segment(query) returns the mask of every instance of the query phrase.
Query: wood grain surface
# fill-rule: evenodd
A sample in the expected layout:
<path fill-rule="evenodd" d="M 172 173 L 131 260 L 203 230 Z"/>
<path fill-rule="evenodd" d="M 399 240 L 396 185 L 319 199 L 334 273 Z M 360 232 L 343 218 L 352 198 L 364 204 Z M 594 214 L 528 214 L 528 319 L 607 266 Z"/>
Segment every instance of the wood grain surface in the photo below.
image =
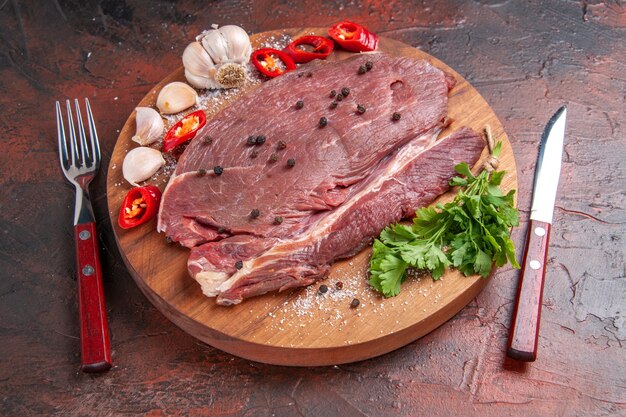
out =
<path fill-rule="evenodd" d="M 524 251 L 522 258 L 516 305 L 513 312 L 509 337 L 509 341 L 507 345 L 507 355 L 512 358 L 523 361 L 536 361 L 541 316 L 543 292 L 551 226 L 549 223 L 531 219 L 528 225 Z M 539 267 L 533 266 L 533 262 L 539 262 Z"/>
<path fill-rule="evenodd" d="M 107 191 L 111 221 L 121 255 L 141 290 L 165 316 L 191 335 L 211 345 L 241 357 L 266 363 L 297 366 L 333 365 L 371 358 L 405 345 L 441 325 L 473 299 L 487 282 L 478 276 L 465 277 L 457 271 L 450 270 L 436 283 L 427 276 L 408 281 L 399 296 L 387 300 L 379 296 L 367 284 L 367 271 L 371 249 L 366 249 L 356 256 L 334 264 L 330 275 L 323 283 L 331 289 L 325 296 L 316 294 L 319 283 L 308 289 L 269 294 L 245 300 L 240 305 L 225 307 L 217 305 L 214 298 L 207 298 L 187 272 L 188 249 L 166 244 L 164 235 L 156 232 L 156 220 L 145 226 L 131 230 L 124 230 L 115 225 L 121 203 L 131 186 L 124 180 L 120 168 L 127 152 L 138 145 L 130 139 L 136 133 L 134 113 L 121 130 L 108 170 Z M 451 68 L 428 54 L 397 41 L 382 36 L 378 50 L 397 56 L 408 56 L 429 61 L 457 79 L 457 83 L 450 93 L 448 114 L 452 122 L 441 137 L 466 125 L 480 133 L 489 124 L 496 139 L 502 141 L 501 168 L 507 171 L 502 187 L 506 191 L 517 188 L 516 167 L 510 144 L 496 115 L 476 90 Z M 265 32 L 251 36 L 254 49 L 280 42 L 281 48 L 292 39 L 309 34 L 326 36 L 325 28 L 301 28 Z M 150 90 L 138 105 L 154 107 L 159 91 L 171 81 L 185 81 L 182 66 Z M 209 109 L 210 117 L 216 115 L 222 108 L 259 85 L 250 83 L 235 94 L 228 92 L 228 99 Z M 339 49 L 330 56 L 329 60 L 341 60 L 355 55 Z M 165 188 L 163 178 L 157 175 L 155 180 L 146 182 Z M 350 309 L 350 303 L 355 297 L 361 301 L 358 309 Z M 336 291 L 335 282 L 342 282 L 344 288 Z"/>
<path fill-rule="evenodd" d="M 622 416 L 626 414 L 625 379 L 626 221 L 626 116 L 624 112 L 626 84 L 626 6 L 624 1 L 389 0 L 257 1 L 155 0 L 44 1 L 0 0 L 0 190 L 0 415 L 84 415 L 305 416 L 544 416 Z M 404 42 L 446 62 L 474 86 L 499 116 L 516 156 L 522 225 L 512 235 L 521 257 L 538 143 L 544 126 L 551 114 L 563 104 L 569 105 L 565 150 L 548 256 L 537 361 L 521 365 L 506 358 L 505 351 L 519 271 L 502 268 L 464 309 L 436 330 L 409 345 L 374 359 L 335 367 L 298 368 L 260 364 L 236 357 L 198 341 L 170 322 L 140 292 L 117 251 L 106 200 L 106 172 L 120 129 L 146 92 L 179 66 L 183 49 L 194 36 L 214 23 L 242 25 L 250 34 L 286 27 L 329 26 L 341 19 L 355 20 L 381 35 Z M 54 100 L 88 96 L 95 112 L 103 153 L 102 170 L 91 187 L 98 227 L 114 367 L 105 375 L 93 376 L 81 373 L 72 222 L 73 194 L 58 168 Z"/>

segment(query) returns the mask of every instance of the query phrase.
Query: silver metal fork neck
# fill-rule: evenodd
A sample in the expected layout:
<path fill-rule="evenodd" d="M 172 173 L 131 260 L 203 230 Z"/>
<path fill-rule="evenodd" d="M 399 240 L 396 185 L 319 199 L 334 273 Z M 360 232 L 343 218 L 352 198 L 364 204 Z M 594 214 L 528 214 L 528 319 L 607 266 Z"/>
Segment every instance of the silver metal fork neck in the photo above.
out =
<path fill-rule="evenodd" d="M 88 223 L 95 222 L 95 218 L 89 196 L 88 190 L 84 189 L 79 186 L 76 186 L 75 201 L 75 208 L 74 225 L 84 224 Z"/>

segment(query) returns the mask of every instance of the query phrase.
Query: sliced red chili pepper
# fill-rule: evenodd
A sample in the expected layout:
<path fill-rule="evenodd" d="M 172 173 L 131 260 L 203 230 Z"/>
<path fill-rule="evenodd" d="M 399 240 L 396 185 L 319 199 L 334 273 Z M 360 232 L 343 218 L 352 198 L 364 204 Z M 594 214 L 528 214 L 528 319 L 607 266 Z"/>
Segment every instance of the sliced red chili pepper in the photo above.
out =
<path fill-rule="evenodd" d="M 271 48 L 262 48 L 253 52 L 251 58 L 252 63 L 260 72 L 268 77 L 273 78 L 283 74 L 284 73 L 296 69 L 296 64 L 290 56 L 284 52 Z"/>
<path fill-rule="evenodd" d="M 173 149 L 177 146 L 192 139 L 202 127 L 204 127 L 206 123 L 206 116 L 203 110 L 199 110 L 189 114 L 182 119 L 169 129 L 165 136 L 163 144 L 163 152 L 167 152 Z"/>
<path fill-rule="evenodd" d="M 378 36 L 369 31 L 364 27 L 358 24 L 348 21 L 342 21 L 332 26 L 328 31 L 329 36 L 338 43 L 345 49 L 352 52 L 363 52 L 376 50 L 378 45 Z"/>
<path fill-rule="evenodd" d="M 150 185 L 151 186 L 138 187 L 131 189 L 126 195 L 121 206 L 118 221 L 119 226 L 124 229 L 129 229 L 147 222 L 155 216 L 158 211 L 161 197 L 161 192 L 157 187 Z"/>
<path fill-rule="evenodd" d="M 324 59 L 330 55 L 334 48 L 334 44 L 331 39 L 319 36 L 304 36 L 295 40 L 287 46 L 283 51 L 289 55 L 296 63 L 307 63 L 315 59 Z M 306 50 L 302 48 L 298 48 L 303 45 L 308 45 L 313 47 L 313 51 Z"/>

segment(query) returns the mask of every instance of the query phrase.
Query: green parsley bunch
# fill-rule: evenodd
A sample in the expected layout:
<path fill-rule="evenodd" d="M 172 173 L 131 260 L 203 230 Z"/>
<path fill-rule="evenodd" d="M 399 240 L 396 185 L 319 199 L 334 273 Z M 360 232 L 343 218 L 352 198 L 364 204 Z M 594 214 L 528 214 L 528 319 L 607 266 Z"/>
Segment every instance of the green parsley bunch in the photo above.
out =
<path fill-rule="evenodd" d="M 512 266 L 519 269 L 515 256 L 515 249 L 510 237 L 510 228 L 519 225 L 519 212 L 514 206 L 514 189 L 504 195 L 499 187 L 506 171 L 490 172 L 484 169 L 475 177 L 466 162 L 455 166 L 456 172 L 464 177 L 453 177 L 449 185 L 462 187 L 453 201 L 443 205 L 418 209 L 412 225 L 395 224 L 384 229 L 373 245 L 373 253 L 370 262 L 370 285 L 387 297 L 395 296 L 400 292 L 401 284 L 406 278 L 407 269 L 429 270 L 435 280 L 439 279 L 448 267 L 455 267 L 465 275 L 479 274 L 486 278 L 491 272 L 493 263 L 500 267 L 510 262 Z M 492 153 L 495 157 L 499 156 L 502 143 L 498 143 Z"/>

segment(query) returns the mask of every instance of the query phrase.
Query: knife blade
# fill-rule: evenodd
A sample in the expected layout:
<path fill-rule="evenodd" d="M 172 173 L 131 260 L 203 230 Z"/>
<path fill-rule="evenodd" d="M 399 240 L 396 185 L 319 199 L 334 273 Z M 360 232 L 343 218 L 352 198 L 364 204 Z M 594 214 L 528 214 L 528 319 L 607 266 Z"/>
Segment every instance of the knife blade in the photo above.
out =
<path fill-rule="evenodd" d="M 565 132 L 565 125 L 567 109 L 564 105 L 551 117 L 544 130 L 541 140 L 533 187 L 531 211 L 516 301 L 507 348 L 507 355 L 514 359 L 529 362 L 536 361 L 542 301 L 550 232 L 559 179 L 560 175 Z"/>

